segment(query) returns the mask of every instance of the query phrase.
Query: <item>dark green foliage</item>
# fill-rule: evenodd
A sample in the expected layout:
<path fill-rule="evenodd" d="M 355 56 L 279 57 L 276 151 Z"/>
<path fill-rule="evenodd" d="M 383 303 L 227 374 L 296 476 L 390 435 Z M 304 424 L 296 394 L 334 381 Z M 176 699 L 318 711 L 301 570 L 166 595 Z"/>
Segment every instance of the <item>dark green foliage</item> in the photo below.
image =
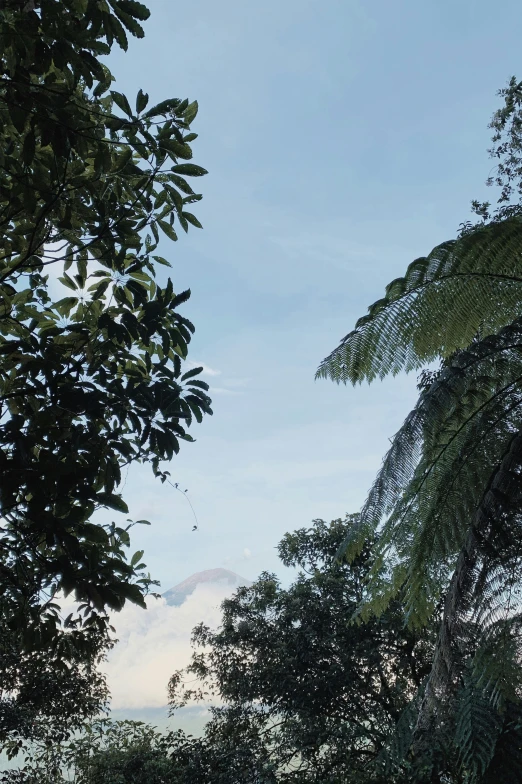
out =
<path fill-rule="evenodd" d="M 316 520 L 312 528 L 289 533 L 278 546 L 282 563 L 303 570 L 289 589 L 282 589 L 273 575 L 264 574 L 253 586 L 239 589 L 231 599 L 224 601 L 222 624 L 215 632 L 201 625 L 194 630 L 194 654 L 189 669 L 175 674 L 170 684 L 172 710 L 188 700 L 215 701 L 202 738 L 190 738 L 180 731 L 161 734 L 142 723 L 102 721 L 84 727 L 79 735 L 59 743 L 36 742 L 18 771 L 7 776 L 6 782 L 63 784 L 61 773 L 76 784 L 256 784 L 306 784 L 491 784 L 495 781 L 520 781 L 522 722 L 519 704 L 504 697 L 501 710 L 492 703 L 487 685 L 482 682 L 470 646 L 462 651 L 463 667 L 454 702 L 441 714 L 427 750 L 420 756 L 412 753 L 412 742 L 436 640 L 437 619 L 419 634 L 405 627 L 400 599 L 393 600 L 380 618 L 354 624 L 354 614 L 366 588 L 372 541 L 352 564 L 334 562 L 333 557 L 347 531 L 357 523 L 356 516 L 329 524 Z M 502 761 L 506 754 L 511 758 L 505 768 Z"/>
<path fill-rule="evenodd" d="M 9 758 L 27 752 L 27 744 L 43 744 L 44 748 L 57 745 L 66 740 L 86 722 L 107 709 L 108 692 L 105 680 L 98 668 L 100 661 L 112 645 L 106 632 L 101 633 L 93 626 L 88 634 L 70 630 L 68 635 L 60 635 L 56 640 L 57 644 L 42 651 L 26 652 L 18 632 L 13 632 L 4 621 L 0 628 L 0 745 Z"/>
<path fill-rule="evenodd" d="M 63 784 L 70 781 L 74 784 L 275 784 L 268 761 L 265 765 L 256 754 L 259 745 L 243 738 L 244 746 L 235 746 L 235 736 L 213 735 L 199 739 L 186 736 L 181 730 L 161 734 L 153 727 L 140 722 L 99 720 L 84 727 L 81 735 L 64 744 L 34 746 L 22 767 L 5 773 L 0 779 L 5 784 Z"/>
<path fill-rule="evenodd" d="M 162 784 L 166 781 L 172 781 L 176 765 L 171 761 L 169 752 L 180 743 L 169 743 L 169 739 L 155 732 L 153 728 L 138 722 L 126 721 L 119 722 L 101 721 L 86 727 L 82 736 L 71 744 L 64 756 L 64 762 L 75 771 L 75 784 L 104 784 L 109 781 L 114 784 Z M 179 741 L 185 740 L 179 736 Z M 177 777 L 173 781 L 180 781 Z"/>
<path fill-rule="evenodd" d="M 382 761 L 397 722 L 427 675 L 433 641 L 429 632 L 420 636 L 404 628 L 401 602 L 395 600 L 383 615 L 364 624 L 351 622 L 363 596 L 370 563 L 368 545 L 351 565 L 332 562 L 336 551 L 356 517 L 327 524 L 318 520 L 310 530 L 302 529 L 285 537 L 278 548 L 283 563 L 303 570 L 288 590 L 281 587 L 274 575 L 265 574 L 251 587 L 240 588 L 232 599 L 224 601 L 221 629 L 214 631 L 204 626 L 196 627 L 193 637 L 196 649 L 188 672 L 175 674 L 170 685 L 173 706 L 214 693 L 226 706 L 215 710 L 205 736 L 222 740 L 229 734 L 238 748 L 253 745 L 253 737 L 272 764 L 277 782 L 389 782 Z M 184 680 L 198 679 L 197 687 L 184 687 Z M 407 776 L 403 766 L 399 775 Z"/>
<path fill-rule="evenodd" d="M 178 310 L 191 293 L 175 291 L 170 278 L 162 286 L 154 280 L 157 266 L 170 264 L 156 252 L 161 232 L 176 240 L 176 226 L 200 225 L 186 207 L 200 199 L 185 178 L 206 173 L 201 167 L 184 163 L 192 157 L 190 123 L 197 114 L 197 103 L 173 98 L 145 111 L 149 97 L 140 89 L 134 102 L 112 88 L 113 78 L 100 56 L 108 55 L 114 42 L 126 49 L 128 32 L 141 38 L 149 10 L 136 0 L 30 0 L 6 0 L 0 7 L 0 461 L 0 590 L 6 622 L 20 634 L 22 648 L 46 649 L 62 623 L 53 597 L 60 591 L 82 603 L 82 625 L 105 625 L 105 609 L 119 610 L 127 600 L 141 604 L 150 582 L 140 561 L 128 562 L 129 524 L 93 525 L 92 514 L 102 507 L 125 513 L 128 509 L 119 492 L 123 470 L 133 462 L 147 462 L 161 475 L 160 464 L 178 453 L 181 442 L 193 440 L 186 428 L 211 412 L 206 383 L 181 374 L 194 327 Z M 59 271 L 64 297 L 52 303 L 48 289 L 48 271 Z"/>
<path fill-rule="evenodd" d="M 492 335 L 519 316 L 522 297 L 522 260 L 518 252 L 522 239 L 522 218 L 516 215 L 503 221 L 494 221 L 460 237 L 437 246 L 427 257 L 417 259 L 409 265 L 405 277 L 394 280 L 387 287 L 385 296 L 369 307 L 369 313 L 358 320 L 354 329 L 320 365 L 316 375 L 345 383 L 356 383 L 418 368 L 437 359 L 450 357 L 456 350 L 467 348 L 479 332 L 484 336 Z"/>
<path fill-rule="evenodd" d="M 492 154 L 499 162 L 496 182 L 502 189 L 499 208 L 492 214 L 488 205 L 473 204 L 481 222 L 463 225 L 460 235 L 409 265 L 405 277 L 390 282 L 384 298 L 376 302 L 320 367 L 317 375 L 351 383 L 380 378 L 438 360 L 440 369 L 421 375 L 419 401 L 394 439 L 362 511 L 360 524 L 344 541 L 338 555 L 354 559 L 377 528 L 381 534 L 374 550 L 375 561 L 359 611 L 360 618 L 382 615 L 393 599 L 404 591 L 407 623 L 420 628 L 431 621 L 435 606 L 443 611 L 431 669 L 411 731 L 411 756 L 419 772 L 424 766 L 426 781 L 444 781 L 445 751 L 454 744 L 460 760 L 459 781 L 489 781 L 494 768 L 498 783 L 514 781 L 510 764 L 503 769 L 498 752 L 512 743 L 516 758 L 519 741 L 518 730 L 505 717 L 516 710 L 522 696 L 521 572 L 522 566 L 522 333 L 522 209 L 520 203 L 508 203 L 522 188 L 522 86 L 513 80 L 502 94 L 506 105 L 493 117 L 494 143 Z"/>
<path fill-rule="evenodd" d="M 482 691 L 476 687 L 472 679 L 466 679 L 464 686 L 460 691 L 455 720 L 457 741 L 459 748 L 463 768 L 468 771 L 470 781 L 479 781 L 492 760 L 501 726 L 501 718 Z"/>

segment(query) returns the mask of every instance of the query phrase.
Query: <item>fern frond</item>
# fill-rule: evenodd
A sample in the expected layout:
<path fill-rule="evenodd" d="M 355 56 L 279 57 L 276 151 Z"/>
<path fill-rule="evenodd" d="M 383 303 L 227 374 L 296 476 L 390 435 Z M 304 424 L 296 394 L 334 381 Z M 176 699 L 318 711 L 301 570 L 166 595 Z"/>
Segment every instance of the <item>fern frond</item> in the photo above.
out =
<path fill-rule="evenodd" d="M 469 349 L 454 356 L 439 373 L 438 377 L 421 395 L 417 405 L 395 437 L 362 510 L 358 526 L 340 549 L 350 560 L 357 556 L 369 534 L 381 526 L 377 554 L 380 564 L 386 557 L 389 567 L 389 583 L 400 589 L 398 576 L 404 580 L 404 565 L 408 564 L 406 601 L 411 610 L 410 621 L 420 624 L 424 623 L 438 597 L 435 586 L 445 586 L 455 559 L 465 540 L 469 526 L 490 479 L 492 467 L 502 460 L 515 432 L 522 426 L 522 323 L 519 319 L 496 335 L 474 343 Z M 384 609 L 382 589 L 376 583 L 382 582 L 380 566 L 375 572 L 377 579 L 369 588 L 374 611 Z M 396 594 L 387 587 L 389 599 Z"/>
<path fill-rule="evenodd" d="M 410 701 L 406 707 L 402 712 L 388 741 L 379 754 L 377 758 L 377 766 L 382 768 L 387 776 L 397 771 L 406 759 L 410 750 L 421 694 L 420 690 Z"/>
<path fill-rule="evenodd" d="M 415 260 L 408 268 L 405 277 L 394 280 L 387 287 L 385 297 L 373 304 L 366 315 L 359 319 L 355 327 L 319 366 L 316 377 L 329 378 L 339 383 L 356 383 L 422 367 L 438 358 L 446 358 L 458 350 L 467 348 L 478 333 L 484 336 L 496 333 L 519 316 L 522 304 L 522 219 L 517 216 L 501 222 L 493 222 L 457 239 L 438 245 L 428 256 Z"/>
<path fill-rule="evenodd" d="M 460 693 L 457 705 L 455 727 L 455 742 L 459 752 L 463 772 L 467 774 L 467 780 L 472 784 L 479 781 L 493 758 L 498 737 L 502 727 L 502 722 L 498 713 L 484 695 L 481 689 L 477 687 L 472 678 L 468 677 L 463 688 Z"/>
<path fill-rule="evenodd" d="M 505 713 L 502 731 L 497 741 L 494 755 L 480 784 L 522 784 L 522 707 L 518 704 L 510 704 Z"/>
<path fill-rule="evenodd" d="M 495 623 L 484 630 L 480 646 L 476 652 L 473 661 L 473 675 L 477 685 L 489 695 L 490 703 L 497 709 L 502 709 L 506 703 L 519 701 L 522 693 L 522 681 L 521 658 L 522 651 L 521 620 L 520 615 L 515 618 L 508 618 Z"/>
<path fill-rule="evenodd" d="M 418 717 L 414 738 L 414 746 L 420 754 L 427 742 L 440 706 L 449 699 L 459 675 L 459 639 L 466 638 L 466 625 L 473 621 L 473 600 L 481 600 L 476 588 L 481 584 L 481 560 L 491 558 L 489 543 L 495 543 L 497 528 L 508 525 L 511 519 L 518 516 L 516 512 L 520 507 L 522 492 L 520 477 L 522 470 L 522 431 L 518 431 L 511 438 L 509 446 L 491 474 L 488 484 L 472 519 L 467 537 L 461 551 L 446 595 L 442 622 L 435 649 L 433 663 Z M 484 628 L 484 638 L 494 643 L 494 628 Z M 497 648 L 496 653 L 507 660 L 509 651 Z M 491 679 L 483 686 L 490 690 L 493 684 Z M 501 560 L 497 555 L 496 562 L 501 568 Z M 480 648 L 480 638 L 476 647 Z M 498 676 L 495 682 L 498 689 Z"/>

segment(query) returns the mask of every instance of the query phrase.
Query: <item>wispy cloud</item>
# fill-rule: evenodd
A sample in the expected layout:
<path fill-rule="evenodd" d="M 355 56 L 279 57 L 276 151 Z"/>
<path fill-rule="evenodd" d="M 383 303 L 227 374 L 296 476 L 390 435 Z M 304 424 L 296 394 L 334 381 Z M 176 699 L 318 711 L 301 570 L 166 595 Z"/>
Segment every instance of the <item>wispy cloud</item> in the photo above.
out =
<path fill-rule="evenodd" d="M 237 568 L 241 570 L 241 568 L 239 565 L 251 560 L 253 556 L 252 552 L 249 547 L 245 547 L 241 552 L 230 555 L 224 558 L 222 562 L 225 567 L 234 569 Z"/>
<path fill-rule="evenodd" d="M 204 363 L 199 361 L 191 360 L 187 360 L 186 364 L 191 368 L 199 367 L 203 367 L 202 375 L 212 376 L 212 377 L 216 376 L 221 375 L 221 371 L 210 367 Z"/>
<path fill-rule="evenodd" d="M 224 387 L 217 387 L 211 385 L 209 392 L 209 394 L 219 394 L 223 395 L 236 396 L 243 393 L 235 389 L 231 389 Z"/>

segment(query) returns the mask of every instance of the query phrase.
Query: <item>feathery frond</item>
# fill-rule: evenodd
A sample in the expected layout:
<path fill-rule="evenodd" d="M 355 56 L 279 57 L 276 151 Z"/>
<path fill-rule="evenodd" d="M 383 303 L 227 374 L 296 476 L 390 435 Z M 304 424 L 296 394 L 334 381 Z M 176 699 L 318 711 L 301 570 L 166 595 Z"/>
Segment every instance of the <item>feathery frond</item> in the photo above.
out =
<path fill-rule="evenodd" d="M 356 383 L 422 367 L 439 358 L 447 358 L 457 350 L 467 348 L 478 333 L 484 336 L 494 334 L 520 316 L 522 304 L 522 218 L 516 216 L 504 221 L 493 222 L 455 240 L 445 242 L 433 249 L 430 254 L 411 263 L 404 277 L 394 280 L 387 286 L 385 296 L 370 307 L 368 314 L 358 320 L 355 327 L 320 365 L 316 377 L 329 378 L 339 383 Z"/>
<path fill-rule="evenodd" d="M 423 627 L 442 607 L 442 617 L 431 669 L 417 706 L 409 756 L 427 782 L 434 768 L 458 747 L 464 784 L 522 781 L 520 773 L 508 776 L 498 754 L 510 747 L 513 759 L 522 760 L 522 84 L 514 79 L 502 93 L 506 105 L 493 117 L 494 147 L 491 153 L 499 161 L 495 183 L 501 187 L 500 207 L 492 214 L 488 203 L 472 205 L 482 224 L 463 224 L 460 235 L 410 264 L 404 277 L 391 281 L 384 294 L 319 367 L 316 376 L 353 384 L 417 369 L 438 360 L 439 371 L 423 374 L 418 403 L 395 436 L 362 510 L 360 520 L 339 549 L 338 557 L 357 558 L 369 537 L 378 531 L 374 562 L 357 615 L 358 620 L 381 614 L 398 594 L 403 599 L 408 624 Z M 397 724 L 397 742 L 402 749 L 405 735 Z M 517 205 L 508 202 L 517 193 L 521 198 Z"/>
<path fill-rule="evenodd" d="M 470 784 L 479 781 L 494 756 L 496 743 L 502 727 L 502 722 L 500 716 L 471 678 L 467 678 L 464 687 L 460 692 L 456 715 L 456 743 L 459 748 L 462 768 L 467 773 Z"/>

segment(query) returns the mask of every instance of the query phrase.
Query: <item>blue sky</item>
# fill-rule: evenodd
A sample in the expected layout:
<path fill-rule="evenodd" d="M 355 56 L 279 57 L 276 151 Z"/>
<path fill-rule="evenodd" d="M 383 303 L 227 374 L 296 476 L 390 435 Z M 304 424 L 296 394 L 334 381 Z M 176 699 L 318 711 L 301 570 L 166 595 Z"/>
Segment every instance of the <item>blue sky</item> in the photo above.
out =
<path fill-rule="evenodd" d="M 151 95 L 151 103 L 170 97 L 197 99 L 201 108 L 195 124 L 194 161 L 210 171 L 200 182 L 204 200 L 195 209 L 205 231 L 192 230 L 175 245 L 166 240 L 161 252 L 172 261 L 175 290 L 191 287 L 192 297 L 183 310 L 197 327 L 189 358 L 208 367 L 215 414 L 192 431 L 198 442 L 186 445 L 168 470 L 189 493 L 199 521 L 199 531 L 192 532 L 193 516 L 186 500 L 143 468 L 131 469 L 124 491 L 133 518 L 147 517 L 153 526 L 135 530 L 133 548 L 145 548 L 145 560 L 165 590 L 197 570 L 226 566 L 253 580 L 263 569 L 279 570 L 275 547 L 282 535 L 319 517 L 330 519 L 359 508 L 387 446 L 415 398 L 415 377 L 402 377 L 354 389 L 314 380 L 316 366 L 409 262 L 456 233 L 459 223 L 469 218 L 469 200 L 491 196 L 483 184 L 490 171 L 488 122 L 499 101 L 495 93 L 519 67 L 521 22 L 520 3 L 508 0 L 496 5 L 482 0 L 425 1 L 267 0 L 262 3 L 235 0 L 178 2 L 149 0 L 152 15 L 143 41 L 132 40 L 129 52 L 110 56 L 117 88 L 133 98 L 140 87 Z"/>

